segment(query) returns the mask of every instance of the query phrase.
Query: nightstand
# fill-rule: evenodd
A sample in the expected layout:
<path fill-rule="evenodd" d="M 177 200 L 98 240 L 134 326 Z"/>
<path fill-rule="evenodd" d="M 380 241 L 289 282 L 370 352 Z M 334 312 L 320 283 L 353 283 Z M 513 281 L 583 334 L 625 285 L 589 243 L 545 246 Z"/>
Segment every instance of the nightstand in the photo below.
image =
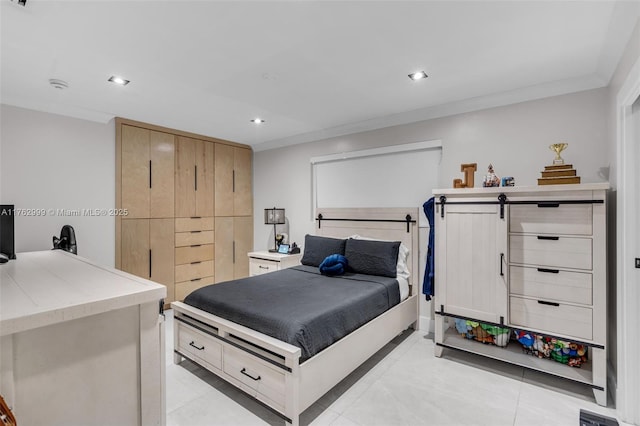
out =
<path fill-rule="evenodd" d="M 296 254 L 282 254 L 274 252 L 262 251 L 248 252 L 249 260 L 249 272 L 250 276 L 255 276 L 270 272 L 276 271 L 288 268 L 293 266 L 300 265 L 300 261 L 302 257 L 302 253 Z"/>

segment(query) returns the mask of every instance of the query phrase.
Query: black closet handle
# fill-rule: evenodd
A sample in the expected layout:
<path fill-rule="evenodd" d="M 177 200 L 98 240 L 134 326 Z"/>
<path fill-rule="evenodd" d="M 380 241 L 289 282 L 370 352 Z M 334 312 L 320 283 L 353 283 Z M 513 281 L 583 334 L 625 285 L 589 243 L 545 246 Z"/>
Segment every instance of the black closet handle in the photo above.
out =
<path fill-rule="evenodd" d="M 235 170 L 232 170 L 232 192 L 235 192 Z"/>
<path fill-rule="evenodd" d="M 560 271 L 556 269 L 538 268 L 537 267 L 538 272 L 551 273 L 558 274 L 559 272 Z"/>
<path fill-rule="evenodd" d="M 192 282 L 199 281 L 203 278 L 196 278 L 189 280 Z"/>
<path fill-rule="evenodd" d="M 501 253 L 500 256 L 500 276 L 504 276 L 503 268 L 504 254 L 505 253 Z"/>
<path fill-rule="evenodd" d="M 557 208 L 561 205 L 558 203 L 539 203 L 537 204 L 538 208 Z"/>
<path fill-rule="evenodd" d="M 538 304 L 541 304 L 546 305 L 559 307 L 560 305 L 560 304 L 556 302 L 552 302 L 540 300 L 537 300 Z"/>
<path fill-rule="evenodd" d="M 152 160 L 149 160 L 149 188 L 152 188 Z"/>
<path fill-rule="evenodd" d="M 198 185 L 197 178 L 197 165 L 194 165 L 194 186 L 196 192 L 197 190 Z"/>
<path fill-rule="evenodd" d="M 537 236 L 537 239 L 540 240 L 547 240 L 558 241 L 559 239 L 559 237 L 557 236 Z"/>
<path fill-rule="evenodd" d="M 150 248 L 149 253 L 149 276 L 151 279 L 152 275 L 152 251 Z"/>
<path fill-rule="evenodd" d="M 261 380 L 261 376 L 258 376 L 257 378 L 251 375 L 246 372 L 246 368 L 242 368 L 241 373 L 254 380 L 255 381 L 257 381 Z"/>

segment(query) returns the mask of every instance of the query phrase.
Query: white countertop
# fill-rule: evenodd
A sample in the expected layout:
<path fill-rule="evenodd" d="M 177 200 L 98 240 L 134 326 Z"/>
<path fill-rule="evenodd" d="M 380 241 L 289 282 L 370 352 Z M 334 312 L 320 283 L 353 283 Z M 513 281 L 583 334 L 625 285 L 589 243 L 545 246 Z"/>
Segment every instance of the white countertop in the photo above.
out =
<path fill-rule="evenodd" d="M 0 336 L 2 336 L 143 303 L 158 301 L 166 297 L 166 287 L 115 269 L 98 265 L 84 258 L 59 250 L 19 253 L 16 259 L 0 265 Z"/>

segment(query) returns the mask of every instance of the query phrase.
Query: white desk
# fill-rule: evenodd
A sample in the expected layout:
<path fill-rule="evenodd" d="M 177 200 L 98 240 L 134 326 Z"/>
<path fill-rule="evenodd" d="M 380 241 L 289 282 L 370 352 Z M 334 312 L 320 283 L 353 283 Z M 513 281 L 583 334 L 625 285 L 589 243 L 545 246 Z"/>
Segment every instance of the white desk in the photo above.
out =
<path fill-rule="evenodd" d="M 159 315 L 159 301 L 166 296 L 166 287 L 117 270 L 97 265 L 88 260 L 59 250 L 17 254 L 18 258 L 0 266 L 0 392 L 13 410 L 20 425 L 42 424 L 52 425 L 61 424 L 126 424 L 163 425 L 165 421 L 164 334 L 163 317 Z"/>

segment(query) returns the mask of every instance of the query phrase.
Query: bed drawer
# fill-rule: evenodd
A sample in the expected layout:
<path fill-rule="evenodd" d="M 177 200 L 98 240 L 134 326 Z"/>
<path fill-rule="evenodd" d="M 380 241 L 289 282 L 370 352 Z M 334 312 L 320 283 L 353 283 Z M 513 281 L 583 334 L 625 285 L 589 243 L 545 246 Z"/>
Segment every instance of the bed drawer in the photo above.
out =
<path fill-rule="evenodd" d="M 175 218 L 175 232 L 184 232 L 206 230 L 214 230 L 214 217 L 195 217 L 193 218 Z"/>
<path fill-rule="evenodd" d="M 222 344 L 213 337 L 199 331 L 191 328 L 181 323 L 176 321 L 176 324 L 178 328 L 179 350 L 183 354 L 197 359 L 198 362 L 203 362 L 219 370 L 222 370 Z"/>
<path fill-rule="evenodd" d="M 229 346 L 224 346 L 224 355 L 223 368 L 224 372 L 241 383 L 241 388 L 246 392 L 269 405 L 278 410 L 284 410 L 285 400 L 285 372 L 277 367 L 268 364 L 244 352 Z"/>
<path fill-rule="evenodd" d="M 214 261 L 210 261 L 205 261 L 179 265 L 175 266 L 175 281 L 178 282 L 187 281 L 198 278 L 202 278 L 208 276 L 214 276 Z"/>
<path fill-rule="evenodd" d="M 510 232 L 521 233 L 579 235 L 592 235 L 592 204 L 555 204 L 542 202 L 538 205 L 511 205 L 509 214 L 510 220 Z"/>
<path fill-rule="evenodd" d="M 209 276 L 207 277 L 198 278 L 187 281 L 179 282 L 175 282 L 175 300 L 179 301 L 183 301 L 186 296 L 193 291 L 205 286 L 209 285 L 214 284 L 215 281 L 213 276 Z"/>
<path fill-rule="evenodd" d="M 509 252 L 510 256 L 510 262 L 514 263 L 589 270 L 592 268 L 592 240 L 587 238 L 556 236 L 511 235 Z"/>
<path fill-rule="evenodd" d="M 175 247 L 179 247 L 195 245 L 210 244 L 214 244 L 214 231 L 191 231 L 189 232 L 177 232 L 175 235 Z"/>
<path fill-rule="evenodd" d="M 510 299 L 510 321 L 511 325 L 530 329 L 534 329 L 556 335 L 564 335 L 582 339 L 590 340 L 593 338 L 592 323 L 593 312 L 591 308 L 568 305 L 552 301 L 544 300 L 528 299 L 512 296 Z"/>
<path fill-rule="evenodd" d="M 214 244 L 208 244 L 206 245 L 199 245 L 193 246 L 179 247 L 175 249 L 175 261 L 176 265 L 186 264 L 195 262 L 213 260 L 214 258 Z"/>
<path fill-rule="evenodd" d="M 587 273 L 566 271 L 557 269 L 524 267 L 518 266 L 510 266 L 510 294 L 526 296 L 547 300 L 553 300 L 588 305 L 592 305 L 592 273 Z"/>

